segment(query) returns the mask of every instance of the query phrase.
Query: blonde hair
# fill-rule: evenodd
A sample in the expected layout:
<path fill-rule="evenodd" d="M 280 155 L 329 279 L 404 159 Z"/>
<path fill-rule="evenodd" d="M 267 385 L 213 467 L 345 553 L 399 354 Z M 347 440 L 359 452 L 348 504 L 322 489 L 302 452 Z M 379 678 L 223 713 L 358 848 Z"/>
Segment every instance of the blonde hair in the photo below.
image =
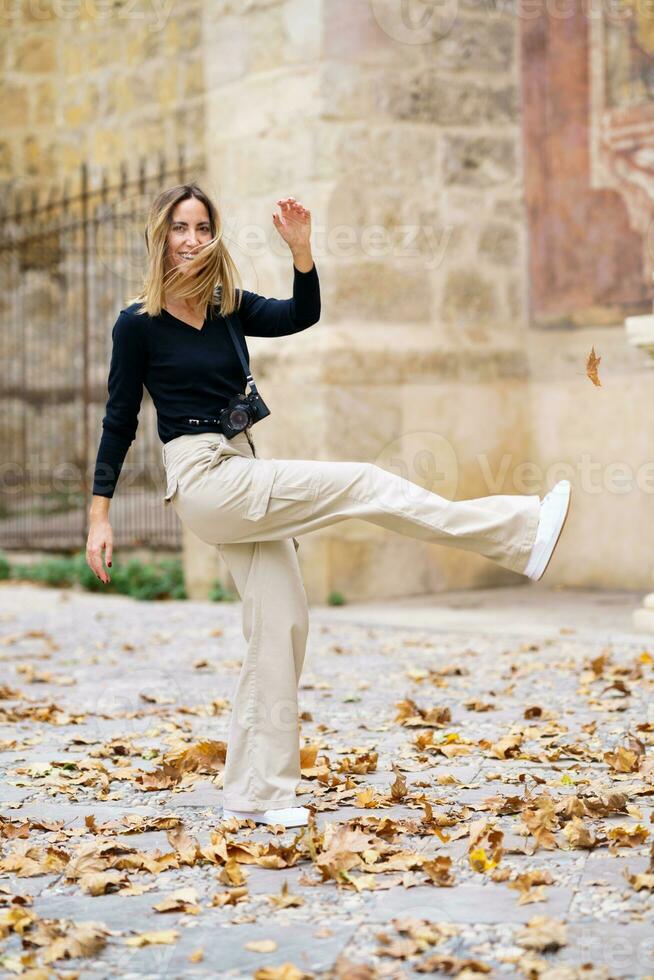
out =
<path fill-rule="evenodd" d="M 212 314 L 218 311 L 222 316 L 231 313 L 237 308 L 236 281 L 240 282 L 238 272 L 225 243 L 220 215 L 213 203 L 197 184 L 192 183 L 172 186 L 161 192 L 152 203 L 145 231 L 145 237 L 148 254 L 148 265 L 141 292 L 128 303 L 137 302 L 141 304 L 136 312 L 158 317 L 164 304 L 166 291 L 174 292 L 175 298 L 196 300 L 201 309 L 210 304 Z M 175 267 L 165 270 L 168 231 L 172 223 L 172 215 L 177 204 L 192 197 L 204 203 L 209 216 L 211 240 L 200 247 L 194 258 L 186 263 L 182 273 Z"/>

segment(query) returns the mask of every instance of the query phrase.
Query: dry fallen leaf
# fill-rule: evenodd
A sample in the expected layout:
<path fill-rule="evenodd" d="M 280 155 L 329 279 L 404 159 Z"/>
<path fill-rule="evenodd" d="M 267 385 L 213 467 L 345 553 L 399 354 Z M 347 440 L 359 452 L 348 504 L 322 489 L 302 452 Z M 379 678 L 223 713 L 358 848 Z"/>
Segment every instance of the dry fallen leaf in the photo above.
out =
<path fill-rule="evenodd" d="M 567 930 L 564 922 L 545 916 L 536 916 L 528 921 L 525 928 L 519 931 L 516 936 L 516 943 L 524 948 L 543 952 L 555 952 L 567 943 Z"/>
<path fill-rule="evenodd" d="M 197 914 L 201 911 L 198 902 L 198 896 L 197 891 L 192 885 L 179 889 L 166 896 L 157 903 L 152 906 L 157 912 L 183 912 L 193 914 Z"/>
<path fill-rule="evenodd" d="M 43 963 L 50 963 L 62 959 L 93 956 L 102 950 L 106 944 L 106 938 L 109 934 L 104 925 L 98 922 L 82 922 L 76 923 L 52 920 L 38 924 L 44 940 L 47 936 L 52 940 L 49 946 L 43 951 Z"/>
<path fill-rule="evenodd" d="M 245 943 L 244 948 L 253 952 L 268 953 L 274 952 L 277 948 L 277 942 L 271 939 L 265 939 L 261 940 L 253 940 Z"/>
<path fill-rule="evenodd" d="M 125 941 L 126 946 L 141 947 L 149 945 L 166 944 L 171 944 L 175 942 L 179 936 L 179 932 L 175 930 L 164 930 L 160 931 L 149 931 L 132 937 L 128 937 Z"/>
<path fill-rule="evenodd" d="M 448 856 L 443 855 L 423 862 L 422 869 L 428 876 L 431 883 L 440 886 L 448 887 L 454 885 L 454 878 L 451 872 L 452 859 Z"/>
<path fill-rule="evenodd" d="M 605 752 L 603 758 L 611 768 L 618 772 L 628 773 L 638 771 L 641 763 L 642 754 L 621 746 L 614 752 Z"/>
<path fill-rule="evenodd" d="M 312 978 L 315 974 L 308 974 L 296 967 L 293 963 L 288 962 L 279 966 L 273 967 L 264 967 L 255 971 L 253 975 L 253 980 L 308 980 L 308 978 Z"/>
<path fill-rule="evenodd" d="M 288 882 L 284 881 L 282 885 L 280 893 L 267 896 L 270 902 L 277 908 L 299 907 L 305 904 L 305 898 L 296 895 L 290 894 L 288 888 Z"/>
<path fill-rule="evenodd" d="M 469 977 L 481 973 L 487 974 L 492 972 L 492 967 L 478 960 L 460 958 L 453 955 L 431 954 L 430 956 L 416 964 L 413 968 L 418 973 L 434 973 L 441 972 L 448 975 L 452 974 L 458 977 Z"/>
<path fill-rule="evenodd" d="M 631 874 L 627 871 L 625 871 L 625 876 L 634 889 L 637 891 L 645 890 L 654 891 L 654 873 Z"/>
<path fill-rule="evenodd" d="M 590 353 L 587 358 L 586 367 L 586 373 L 590 380 L 597 386 L 602 386 L 598 375 L 598 370 L 599 364 L 602 358 L 596 356 L 593 345 Z"/>
<path fill-rule="evenodd" d="M 503 832 L 483 819 L 474 823 L 470 827 L 469 852 L 468 856 L 471 867 L 476 871 L 484 873 L 497 867 L 503 855 L 502 845 L 504 836 Z"/>
<path fill-rule="evenodd" d="M 563 829 L 563 833 L 569 842 L 572 848 L 587 849 L 592 849 L 597 845 L 597 840 L 593 833 L 591 828 L 586 824 L 580 818 L 575 816 Z"/>

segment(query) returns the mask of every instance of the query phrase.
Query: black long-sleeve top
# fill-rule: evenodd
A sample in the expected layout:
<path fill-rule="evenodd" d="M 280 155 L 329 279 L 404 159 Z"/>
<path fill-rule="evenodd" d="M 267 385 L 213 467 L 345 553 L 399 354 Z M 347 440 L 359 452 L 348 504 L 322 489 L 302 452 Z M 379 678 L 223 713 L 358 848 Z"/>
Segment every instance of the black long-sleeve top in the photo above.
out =
<path fill-rule="evenodd" d="M 211 315 L 209 306 L 203 327 L 198 329 L 163 310 L 159 316 L 151 317 L 136 312 L 140 304 L 135 303 L 121 311 L 112 329 L 113 344 L 108 379 L 108 397 L 94 473 L 93 494 L 112 498 L 129 446 L 135 438 L 144 385 L 151 396 L 157 412 L 157 430 L 162 443 L 189 432 L 220 431 L 217 425 L 186 426 L 178 421 L 180 416 L 216 416 L 234 394 L 243 394 L 247 381 L 223 316 Z M 319 320 L 321 309 L 319 279 L 315 264 L 309 272 L 301 272 L 294 266 L 293 297 L 285 300 L 268 298 L 243 289 L 234 327 L 248 359 L 246 336 L 273 337 L 289 335 L 305 329 Z"/>

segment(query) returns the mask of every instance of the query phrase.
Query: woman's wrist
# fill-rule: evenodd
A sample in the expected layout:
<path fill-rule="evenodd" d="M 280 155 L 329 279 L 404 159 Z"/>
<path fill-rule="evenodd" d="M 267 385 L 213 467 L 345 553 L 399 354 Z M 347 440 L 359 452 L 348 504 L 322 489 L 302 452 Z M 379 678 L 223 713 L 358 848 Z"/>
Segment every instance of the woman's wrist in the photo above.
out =
<path fill-rule="evenodd" d="M 93 494 L 92 497 L 92 501 L 88 513 L 90 521 L 108 519 L 109 510 L 111 502 L 111 499 L 105 496 L 97 495 Z"/>
<path fill-rule="evenodd" d="M 292 249 L 293 263 L 294 267 L 301 272 L 310 272 L 314 264 L 313 258 L 310 246 L 308 247 Z"/>

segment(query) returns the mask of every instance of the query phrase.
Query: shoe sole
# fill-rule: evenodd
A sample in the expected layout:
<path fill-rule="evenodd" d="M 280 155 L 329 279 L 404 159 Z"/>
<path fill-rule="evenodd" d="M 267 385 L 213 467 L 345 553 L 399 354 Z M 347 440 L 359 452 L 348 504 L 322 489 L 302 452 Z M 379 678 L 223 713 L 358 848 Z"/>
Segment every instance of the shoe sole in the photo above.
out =
<path fill-rule="evenodd" d="M 558 545 L 563 530 L 566 524 L 570 510 L 573 488 L 571 484 L 568 495 L 566 511 L 554 545 L 551 550 L 549 557 L 544 567 L 538 576 L 532 579 L 534 581 L 539 581 L 545 573 L 550 563 Z"/>

